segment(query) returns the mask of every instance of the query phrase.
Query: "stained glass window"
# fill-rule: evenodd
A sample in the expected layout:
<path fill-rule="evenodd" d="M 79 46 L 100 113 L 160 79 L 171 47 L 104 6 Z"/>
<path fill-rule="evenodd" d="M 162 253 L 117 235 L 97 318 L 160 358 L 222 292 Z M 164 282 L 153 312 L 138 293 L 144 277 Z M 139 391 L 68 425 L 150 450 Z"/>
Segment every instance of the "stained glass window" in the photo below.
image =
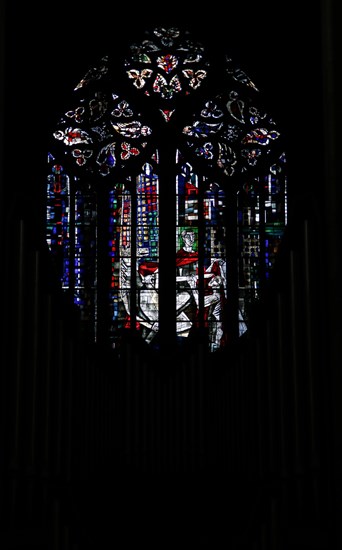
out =
<path fill-rule="evenodd" d="M 286 156 L 283 137 L 277 123 L 265 109 L 260 91 L 243 70 L 235 66 L 230 56 L 221 51 L 211 60 L 204 46 L 177 28 L 156 28 L 114 58 L 106 55 L 80 79 L 71 94 L 71 104 L 56 124 L 48 154 L 46 237 L 63 288 L 72 295 L 93 342 L 105 342 L 116 349 L 127 332 L 137 334 L 147 346 L 159 350 L 162 340 L 171 345 L 206 337 L 208 351 L 218 352 L 248 331 L 251 306 L 261 299 L 268 283 L 287 221 Z"/>

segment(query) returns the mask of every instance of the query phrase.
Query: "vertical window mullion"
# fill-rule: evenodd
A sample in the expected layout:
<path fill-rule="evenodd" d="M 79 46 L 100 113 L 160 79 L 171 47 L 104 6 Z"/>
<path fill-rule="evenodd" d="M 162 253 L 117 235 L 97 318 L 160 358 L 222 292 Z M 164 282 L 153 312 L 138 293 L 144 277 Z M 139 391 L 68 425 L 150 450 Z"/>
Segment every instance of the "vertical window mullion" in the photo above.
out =
<path fill-rule="evenodd" d="M 205 231 L 204 208 L 204 191 L 205 182 L 203 176 L 198 176 L 198 298 L 199 302 L 198 307 L 198 319 L 199 337 L 207 339 L 207 334 L 204 311 L 204 251 Z"/>
<path fill-rule="evenodd" d="M 69 285 L 70 293 L 73 297 L 75 294 L 75 223 L 76 225 L 75 216 L 76 201 L 75 197 L 76 193 L 75 186 L 75 182 L 74 180 L 70 190 L 69 199 L 69 216 L 70 214 L 69 223 L 69 248 L 68 252 L 69 258 L 68 257 L 69 265 Z"/>
<path fill-rule="evenodd" d="M 229 339 L 234 341 L 238 338 L 239 330 L 239 299 L 238 290 L 239 286 L 238 281 L 238 240 L 237 197 L 236 190 L 233 185 L 231 189 L 226 196 L 226 229 L 227 227 L 226 238 L 227 268 L 227 288 L 228 304 L 226 314 L 227 331 L 229 335 Z"/>
<path fill-rule="evenodd" d="M 161 345 L 167 352 L 174 351 L 176 339 L 176 323 L 175 319 L 176 303 L 175 258 L 174 229 L 176 226 L 176 214 L 175 207 L 176 195 L 175 191 L 176 173 L 175 169 L 176 163 L 176 149 L 166 141 L 162 141 L 160 148 L 160 186 L 159 219 L 160 239 L 159 256 L 160 260 L 159 265 L 159 301 L 160 341 Z"/>
<path fill-rule="evenodd" d="M 130 284 L 131 288 L 130 299 L 130 307 L 131 329 L 133 336 L 135 336 L 137 331 L 137 310 L 138 306 L 137 279 L 137 249 L 136 251 L 137 242 L 137 188 L 139 176 L 133 179 L 134 185 L 132 185 L 131 198 L 131 233 L 130 237 L 131 241 L 131 265 Z"/>
<path fill-rule="evenodd" d="M 264 295 L 266 283 L 266 268 L 265 264 L 266 254 L 266 215 L 267 215 L 265 202 L 266 196 L 267 176 L 265 176 L 260 178 L 261 182 L 260 197 L 260 209 L 259 232 L 259 294 L 260 296 Z"/>

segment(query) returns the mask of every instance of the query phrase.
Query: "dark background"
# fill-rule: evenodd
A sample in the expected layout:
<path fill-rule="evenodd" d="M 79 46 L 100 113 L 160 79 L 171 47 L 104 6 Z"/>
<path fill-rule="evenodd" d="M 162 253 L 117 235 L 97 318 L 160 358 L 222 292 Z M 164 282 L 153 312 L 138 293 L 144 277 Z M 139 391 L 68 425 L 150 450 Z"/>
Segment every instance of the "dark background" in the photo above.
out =
<path fill-rule="evenodd" d="M 1 219 L 5 249 L 4 321 L 6 326 L 1 374 L 3 423 L 1 427 L 1 469 L 6 480 L 1 502 L 8 525 L 0 531 L 12 535 L 10 548 L 22 547 L 18 541 L 27 528 L 28 509 L 38 530 L 29 534 L 36 546 L 44 530 L 41 508 L 46 505 L 46 519 L 54 538 L 54 549 L 69 549 L 61 534 L 68 530 L 77 545 L 78 517 L 85 550 L 87 535 L 96 539 L 104 510 L 103 502 L 109 491 L 113 507 L 108 509 L 106 529 L 111 532 L 112 510 L 115 515 L 115 530 L 132 541 L 148 541 L 152 532 L 178 544 L 181 524 L 185 525 L 190 510 L 186 544 L 197 544 L 203 531 L 232 544 L 232 548 L 287 550 L 294 548 L 318 548 L 325 550 L 341 547 L 342 467 L 341 283 L 340 222 L 341 187 L 339 181 L 340 119 L 340 22 L 338 1 L 238 2 L 179 2 L 165 3 L 71 2 L 27 3 L 7 0 L 2 7 L 3 74 Z M 70 104 L 71 91 L 88 69 L 107 53 L 121 55 L 122 44 L 129 44 L 147 28 L 172 25 L 182 27 L 215 50 L 222 47 L 258 86 L 285 136 L 289 178 L 289 223 L 285 250 L 271 302 L 276 317 L 262 313 L 258 329 L 235 363 L 185 371 L 184 378 L 167 380 L 128 362 L 126 371 L 114 381 L 104 366 L 104 357 L 94 362 L 56 364 L 55 383 L 47 384 L 43 362 L 36 397 L 44 402 L 46 391 L 51 391 L 54 414 L 48 434 L 57 455 L 52 457 L 48 476 L 44 477 L 38 459 L 34 476 L 28 466 L 31 444 L 24 420 L 20 425 L 22 459 L 13 466 L 11 428 L 17 420 L 12 401 L 19 400 L 23 417 L 34 409 L 30 344 L 36 331 L 27 323 L 21 369 L 26 386 L 20 386 L 15 374 L 20 314 L 17 304 L 17 245 L 14 220 L 23 217 L 36 229 L 34 243 L 27 243 L 29 261 L 32 246 L 45 247 L 43 230 L 47 147 L 58 118 Z M 200 473 L 188 463 L 181 476 L 159 478 L 155 486 L 140 474 L 143 464 L 139 437 L 141 432 L 169 426 L 173 414 L 185 414 L 180 430 L 190 430 L 204 411 L 193 397 L 199 383 L 198 372 L 204 373 L 207 417 L 203 421 L 209 460 Z M 125 452 L 104 469 L 95 456 L 103 422 L 112 414 L 115 433 Z M 158 466 L 162 465 L 164 434 L 157 430 L 149 459 Z M 94 389 L 101 380 L 114 392 L 107 413 Z M 74 460 L 72 481 L 55 467 L 58 454 Z M 285 452 L 272 470 L 267 457 L 285 440 Z M 163 408 L 162 398 L 172 390 L 181 410 Z M 57 430 L 70 429 L 70 414 L 74 439 L 60 446 Z M 169 435 L 176 449 L 184 450 L 180 435 L 171 431 Z M 150 412 L 149 423 L 140 425 L 140 415 L 146 405 Z M 197 452 L 188 439 L 184 461 Z M 283 326 L 277 326 L 279 302 L 285 312 Z M 69 318 L 62 318 L 69 335 L 76 331 Z M 234 527 L 247 538 L 229 539 Z M 281 335 L 281 343 L 267 337 L 272 330 Z M 309 227 L 309 240 L 303 244 L 303 227 Z M 315 453 L 310 449 L 312 432 L 316 439 Z M 182 522 L 171 515 L 174 508 L 182 515 Z M 74 374 L 72 390 L 67 384 L 70 371 Z M 255 467 L 266 467 L 250 480 Z M 40 449 L 44 433 L 35 441 Z M 69 513 L 68 504 L 80 509 Z M 284 385 L 279 384 L 280 373 L 284 376 Z M 143 530 L 133 534 L 132 526 Z"/>

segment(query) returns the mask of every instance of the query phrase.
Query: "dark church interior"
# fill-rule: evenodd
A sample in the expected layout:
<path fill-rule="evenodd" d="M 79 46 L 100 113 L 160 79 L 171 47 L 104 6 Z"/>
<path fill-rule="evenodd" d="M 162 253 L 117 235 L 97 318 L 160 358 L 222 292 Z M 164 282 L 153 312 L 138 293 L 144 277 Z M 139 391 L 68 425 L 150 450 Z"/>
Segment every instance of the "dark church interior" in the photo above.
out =
<path fill-rule="evenodd" d="M 0 509 L 0 548 L 4 550 L 106 550 L 144 545 L 157 549 L 201 546 L 234 550 L 342 549 L 342 419 L 340 239 L 339 234 L 341 191 L 338 180 L 338 149 L 341 138 L 338 68 L 341 62 L 338 1 L 286 2 L 227 2 L 205 5 L 195 2 L 121 4 L 100 2 L 84 4 L 61 1 L 40 5 L 6 0 L 1 7 L 1 203 L 3 297 L 1 338 Z M 249 331 L 222 353 L 206 354 L 200 339 L 181 358 L 171 346 L 157 359 L 136 340 L 127 338 L 119 361 L 106 346 L 89 342 L 83 333 L 77 309 L 60 287 L 48 251 L 44 231 L 46 160 L 49 137 L 75 83 L 105 51 L 120 55 L 122 43 L 133 42 L 138 31 L 156 26 L 179 26 L 195 32 L 213 51 L 226 48 L 263 90 L 270 110 L 283 127 L 288 157 L 288 223 L 274 267 L 270 286 L 252 313 Z"/>

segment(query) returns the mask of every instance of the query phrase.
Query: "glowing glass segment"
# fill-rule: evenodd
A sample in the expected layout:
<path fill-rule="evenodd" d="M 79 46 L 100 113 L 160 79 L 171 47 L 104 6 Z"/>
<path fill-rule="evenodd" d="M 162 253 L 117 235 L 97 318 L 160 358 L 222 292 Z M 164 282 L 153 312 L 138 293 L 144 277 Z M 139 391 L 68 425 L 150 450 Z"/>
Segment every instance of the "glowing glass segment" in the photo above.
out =
<path fill-rule="evenodd" d="M 118 186 L 109 193 L 110 200 L 109 253 L 111 260 L 111 285 L 110 292 L 111 314 L 111 333 L 114 347 L 120 333 L 117 329 L 128 328 L 136 328 L 141 334 L 144 340 L 151 342 L 158 332 L 159 310 L 159 288 L 158 273 L 159 251 L 159 181 L 150 164 L 146 163 L 136 181 L 134 190 L 132 181 L 127 180 L 126 184 L 129 189 Z M 132 301 L 132 295 L 135 287 L 136 299 Z M 133 223 L 136 229 L 133 235 Z"/>
<path fill-rule="evenodd" d="M 82 193 L 78 190 L 75 194 L 74 211 L 75 224 L 74 225 L 75 236 L 74 241 L 74 264 L 73 268 L 74 288 L 74 301 L 80 308 L 81 314 L 81 318 L 89 321 L 93 324 L 96 338 L 97 315 L 96 294 L 97 266 L 97 201 L 95 192 Z"/>
<path fill-rule="evenodd" d="M 177 177 L 176 186 L 176 217 L 177 221 L 176 234 L 176 335 L 181 338 L 187 337 L 198 327 L 206 328 L 208 335 L 208 343 L 210 351 L 215 351 L 224 347 L 227 334 L 225 319 L 225 314 L 227 302 L 227 267 L 226 236 L 224 224 L 226 196 L 224 192 L 217 183 L 208 178 L 201 178 L 195 174 L 190 163 L 185 163 Z"/>

